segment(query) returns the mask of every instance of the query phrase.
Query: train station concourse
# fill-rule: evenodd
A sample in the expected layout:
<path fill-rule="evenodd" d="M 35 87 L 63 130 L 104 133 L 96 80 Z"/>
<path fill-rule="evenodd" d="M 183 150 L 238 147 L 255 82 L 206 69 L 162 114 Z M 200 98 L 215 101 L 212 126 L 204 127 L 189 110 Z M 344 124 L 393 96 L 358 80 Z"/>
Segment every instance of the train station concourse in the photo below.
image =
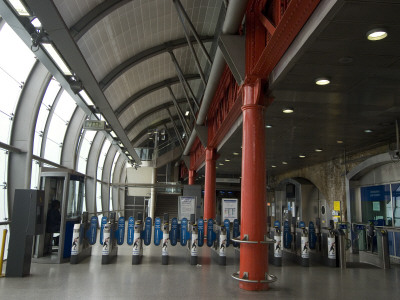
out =
<path fill-rule="evenodd" d="M 396 298 L 400 290 L 400 2 L 395 0 L 0 0 L 0 238 L 0 299 L 74 299 L 78 298 L 153 299 L 251 299 L 320 299 L 355 299 Z"/>

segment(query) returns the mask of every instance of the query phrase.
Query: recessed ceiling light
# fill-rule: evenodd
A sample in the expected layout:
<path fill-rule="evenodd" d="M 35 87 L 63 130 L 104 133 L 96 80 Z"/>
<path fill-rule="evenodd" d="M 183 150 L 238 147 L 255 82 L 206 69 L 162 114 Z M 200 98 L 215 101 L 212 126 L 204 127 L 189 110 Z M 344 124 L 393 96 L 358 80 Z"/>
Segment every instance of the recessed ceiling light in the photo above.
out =
<path fill-rule="evenodd" d="M 298 156 L 300 157 L 298 158 L 305 158 L 306 156 L 302 154 Z"/>
<path fill-rule="evenodd" d="M 282 162 L 283 165 L 287 165 L 288 163 L 285 161 Z"/>
<path fill-rule="evenodd" d="M 371 30 L 366 33 L 367 39 L 371 41 L 376 41 L 381 40 L 387 37 L 388 35 L 388 34 L 385 29 L 381 28 L 376 28 Z"/>
<path fill-rule="evenodd" d="M 373 131 L 369 129 L 364 130 L 365 133 L 372 133 Z"/>
<path fill-rule="evenodd" d="M 284 113 L 289 114 L 294 112 L 294 109 L 292 108 L 286 107 L 288 108 L 285 108 L 281 111 Z"/>
<path fill-rule="evenodd" d="M 225 165 L 223 163 L 219 163 L 220 167 L 221 166 Z"/>
<path fill-rule="evenodd" d="M 240 154 L 237 152 L 233 152 L 233 155 L 237 155 L 236 156 Z"/>
<path fill-rule="evenodd" d="M 30 14 L 24 4 L 19 0 L 9 0 L 10 3 L 18 14 L 21 16 L 30 16 Z"/>
<path fill-rule="evenodd" d="M 342 144 L 344 142 L 341 140 L 337 140 L 338 145 L 339 144 Z"/>
<path fill-rule="evenodd" d="M 64 75 L 68 76 L 72 76 L 72 72 L 71 71 L 64 61 L 63 59 L 58 52 L 54 47 L 53 44 L 47 43 L 42 43 L 42 45 L 46 51 L 51 57 L 54 62 L 60 69 Z"/>
<path fill-rule="evenodd" d="M 323 150 L 318 148 L 314 150 L 316 151 L 314 152 L 322 152 Z"/>
<path fill-rule="evenodd" d="M 272 128 L 272 125 L 267 125 L 264 127 L 268 128 Z"/>
<path fill-rule="evenodd" d="M 318 78 L 315 80 L 315 84 L 319 85 L 321 86 L 330 84 L 330 80 L 329 79 L 325 77 L 320 77 L 322 78 Z"/>
<path fill-rule="evenodd" d="M 185 114 L 185 116 L 189 116 L 190 112 L 188 111 L 186 111 Z"/>
<path fill-rule="evenodd" d="M 278 166 L 274 165 L 271 165 L 272 168 L 276 168 Z"/>
<path fill-rule="evenodd" d="M 230 159 L 225 159 L 225 162 L 230 162 Z"/>
<path fill-rule="evenodd" d="M 42 26 L 42 25 L 39 19 L 35 17 L 36 18 L 32 19 L 31 24 L 36 28 L 41 28 Z"/>

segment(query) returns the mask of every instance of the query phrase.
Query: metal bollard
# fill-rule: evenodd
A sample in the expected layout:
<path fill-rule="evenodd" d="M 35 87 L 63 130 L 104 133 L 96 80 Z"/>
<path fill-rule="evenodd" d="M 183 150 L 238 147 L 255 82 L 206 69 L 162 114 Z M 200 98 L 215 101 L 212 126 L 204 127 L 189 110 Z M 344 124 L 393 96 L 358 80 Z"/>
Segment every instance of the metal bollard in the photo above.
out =
<path fill-rule="evenodd" d="M 339 265 L 341 269 L 346 269 L 346 239 L 345 234 L 343 230 L 338 230 L 338 234 L 339 250 Z"/>
<path fill-rule="evenodd" d="M 380 230 L 382 242 L 382 253 L 383 269 L 389 269 L 390 267 L 390 260 L 388 242 L 388 234 L 387 230 L 380 229 L 382 230 Z"/>

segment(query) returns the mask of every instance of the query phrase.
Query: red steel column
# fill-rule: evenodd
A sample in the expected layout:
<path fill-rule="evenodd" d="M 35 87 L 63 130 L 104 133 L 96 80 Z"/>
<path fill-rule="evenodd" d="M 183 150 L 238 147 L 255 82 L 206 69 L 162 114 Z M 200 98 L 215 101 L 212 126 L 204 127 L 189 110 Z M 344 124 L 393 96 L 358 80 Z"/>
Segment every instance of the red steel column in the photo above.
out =
<path fill-rule="evenodd" d="M 265 135 L 264 110 L 261 92 L 261 79 L 251 79 L 243 86 L 244 98 L 242 109 L 243 113 L 242 165 L 241 202 L 241 239 L 248 234 L 248 241 L 263 241 L 267 231 L 266 190 Z M 265 275 L 268 271 L 268 246 L 265 244 L 250 244 L 242 243 L 240 247 L 240 277 L 241 279 L 246 271 L 248 275 L 248 279 L 253 280 L 265 280 Z M 265 283 L 254 283 L 240 282 L 239 287 L 246 290 L 266 290 L 270 287 Z"/>
<path fill-rule="evenodd" d="M 205 176 L 205 181 L 204 204 L 204 219 L 206 220 L 215 218 L 216 210 L 216 159 L 217 157 L 215 149 L 211 148 L 206 148 L 206 153 Z M 205 221 L 205 233 L 208 226 L 206 226 L 207 222 Z"/>
<path fill-rule="evenodd" d="M 189 171 L 188 184 L 190 185 L 194 185 L 195 179 L 195 170 L 190 169 Z"/>

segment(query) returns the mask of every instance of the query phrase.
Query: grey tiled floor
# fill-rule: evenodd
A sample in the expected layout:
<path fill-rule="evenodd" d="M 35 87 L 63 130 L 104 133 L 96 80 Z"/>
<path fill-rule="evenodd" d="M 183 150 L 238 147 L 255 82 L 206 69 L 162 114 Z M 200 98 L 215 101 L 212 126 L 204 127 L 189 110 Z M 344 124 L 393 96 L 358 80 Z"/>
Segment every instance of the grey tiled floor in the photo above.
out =
<path fill-rule="evenodd" d="M 31 275 L 23 278 L 0 278 L 0 299 L 162 299 L 340 299 L 398 299 L 400 292 L 400 267 L 394 267 L 388 271 L 371 267 L 340 269 L 313 265 L 307 268 L 286 262 L 282 268 L 271 266 L 269 272 L 277 276 L 279 281 L 271 285 L 269 292 L 250 292 L 239 289 L 238 282 L 231 278 L 231 274 L 238 270 L 234 257 L 233 247 L 228 248 L 227 266 L 220 266 L 212 259 L 209 248 L 200 248 L 199 266 L 189 266 L 187 250 L 180 246 L 170 247 L 170 265 L 161 265 L 161 248 L 156 246 L 145 247 L 142 265 L 131 265 L 131 246 L 120 246 L 118 259 L 110 265 L 101 265 L 100 246 L 96 245 L 93 250 L 93 255 L 78 265 L 63 264 L 59 265 L 33 263 L 31 267 Z"/>

